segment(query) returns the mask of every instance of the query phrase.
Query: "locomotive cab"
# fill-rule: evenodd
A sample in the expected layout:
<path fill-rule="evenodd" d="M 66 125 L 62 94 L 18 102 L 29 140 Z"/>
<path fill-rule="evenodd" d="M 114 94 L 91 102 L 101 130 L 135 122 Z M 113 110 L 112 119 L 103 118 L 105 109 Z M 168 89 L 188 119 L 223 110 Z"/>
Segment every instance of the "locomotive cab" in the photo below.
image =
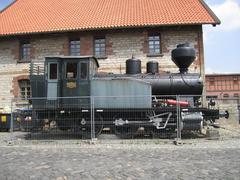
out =
<path fill-rule="evenodd" d="M 63 98 L 69 97 L 71 99 L 63 99 L 61 103 L 64 107 L 64 104 L 73 104 L 78 103 L 70 97 L 81 97 L 90 96 L 90 81 L 95 74 L 99 66 L 96 58 L 92 57 L 82 57 L 76 56 L 77 57 L 68 56 L 63 57 L 46 57 L 45 64 L 45 72 L 46 94 L 47 100 L 57 100 L 58 97 L 65 97 Z"/>
<path fill-rule="evenodd" d="M 89 96 L 89 80 L 93 77 L 96 72 L 99 65 L 97 61 L 94 57 L 72 57 L 46 57 L 45 66 L 45 76 L 47 83 L 47 99 L 54 99 L 57 97 L 63 97 L 84 96 Z"/>

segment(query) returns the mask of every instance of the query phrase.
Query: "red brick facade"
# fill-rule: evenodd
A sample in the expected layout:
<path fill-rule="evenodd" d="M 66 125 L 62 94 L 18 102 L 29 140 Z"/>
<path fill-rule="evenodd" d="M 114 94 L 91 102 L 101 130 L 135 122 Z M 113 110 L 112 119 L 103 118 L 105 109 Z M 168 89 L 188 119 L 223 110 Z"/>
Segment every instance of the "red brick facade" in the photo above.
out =
<path fill-rule="evenodd" d="M 214 97 L 222 99 L 230 98 L 230 99 L 234 98 L 239 98 L 240 96 L 240 74 L 208 74 L 210 75 L 206 75 L 206 93 L 208 97 Z"/>

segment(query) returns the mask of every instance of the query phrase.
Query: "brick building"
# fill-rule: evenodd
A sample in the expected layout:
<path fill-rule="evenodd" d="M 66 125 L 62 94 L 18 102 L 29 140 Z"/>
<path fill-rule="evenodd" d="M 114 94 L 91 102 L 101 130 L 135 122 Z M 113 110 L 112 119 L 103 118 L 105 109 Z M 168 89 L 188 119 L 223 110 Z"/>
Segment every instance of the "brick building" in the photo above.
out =
<path fill-rule="evenodd" d="M 240 98 L 240 74 L 206 74 L 206 94 L 208 98 L 229 99 L 236 99 Z"/>
<path fill-rule="evenodd" d="M 234 73 L 236 74 L 206 74 L 205 78 L 206 90 L 206 95 L 208 99 L 217 99 L 215 100 L 219 108 L 221 109 L 225 109 L 226 111 L 227 109 L 230 114 L 229 123 L 238 121 L 239 125 L 240 123 L 240 74 Z"/>
<path fill-rule="evenodd" d="M 203 0 L 182 0 L 180 1 L 172 0 L 79 0 L 17 0 L 1 12 L 0 17 L 0 107 L 9 106 L 12 97 L 20 97 L 24 99 L 30 96 L 30 89 L 28 77 L 29 65 L 30 61 L 44 61 L 45 56 L 64 55 L 93 55 L 99 58 L 100 67 L 100 71 L 119 73 L 125 73 L 125 60 L 129 58 L 134 54 L 138 58 L 142 60 L 143 72 L 145 72 L 146 61 L 155 60 L 159 62 L 161 74 L 168 71 L 177 73 L 178 69 L 171 61 L 171 50 L 175 48 L 177 44 L 187 42 L 197 50 L 197 57 L 195 62 L 191 66 L 189 72 L 199 72 L 204 80 L 204 61 L 203 46 L 202 25 L 207 24 L 218 25 L 220 22 Z"/>

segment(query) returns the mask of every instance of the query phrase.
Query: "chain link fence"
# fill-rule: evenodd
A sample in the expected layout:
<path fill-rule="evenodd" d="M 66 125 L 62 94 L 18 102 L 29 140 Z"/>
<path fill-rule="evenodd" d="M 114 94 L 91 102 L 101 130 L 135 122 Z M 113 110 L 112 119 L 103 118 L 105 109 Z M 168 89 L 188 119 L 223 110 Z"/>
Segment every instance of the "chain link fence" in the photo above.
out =
<path fill-rule="evenodd" d="M 4 121 L 8 122 L 6 130 L 13 132 L 18 131 L 25 132 L 25 138 L 37 140 L 64 139 L 88 139 L 93 140 L 97 138 L 115 136 L 119 139 L 142 139 L 163 138 L 173 140 L 180 140 L 185 137 L 190 138 L 203 136 L 203 130 L 210 127 L 218 126 L 219 119 L 224 124 L 229 125 L 233 124 L 235 125 L 239 123 L 240 116 L 239 99 L 233 99 L 229 100 L 221 99 L 208 99 L 208 103 L 207 107 L 203 107 L 203 98 L 198 96 L 140 96 L 128 97 L 124 96 L 90 97 L 70 97 L 64 98 L 60 97 L 54 98 L 32 98 L 25 101 L 18 99 L 12 99 L 11 112 L 0 115 L 1 117 L 1 128 Z M 229 116 L 228 120 L 224 118 Z"/>
<path fill-rule="evenodd" d="M 209 100 L 211 105 L 211 101 L 213 101 L 215 105 L 215 108 L 222 110 L 222 112 L 227 111 L 228 111 L 229 115 L 228 119 L 224 118 L 221 119 L 221 121 L 219 121 L 219 125 L 225 127 L 225 128 L 229 128 L 234 130 L 237 129 L 237 131 L 240 127 L 240 98 L 220 98 L 216 99 L 212 99 L 214 100 L 208 99 Z M 212 107 L 209 105 L 209 109 L 210 108 Z"/>

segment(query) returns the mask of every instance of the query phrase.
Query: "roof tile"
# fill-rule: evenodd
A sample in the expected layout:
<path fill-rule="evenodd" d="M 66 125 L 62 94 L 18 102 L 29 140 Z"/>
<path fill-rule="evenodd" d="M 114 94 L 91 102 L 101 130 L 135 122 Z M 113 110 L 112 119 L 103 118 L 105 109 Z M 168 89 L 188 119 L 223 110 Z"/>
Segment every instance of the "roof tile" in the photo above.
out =
<path fill-rule="evenodd" d="M 169 25 L 208 24 L 219 24 L 220 22 L 210 9 L 206 5 L 202 0 L 40 0 L 16 0 L 16 2 L 6 9 L 0 14 L 0 36 L 30 33 L 65 31 L 77 30 L 106 29 L 128 27 L 155 26 Z"/>

